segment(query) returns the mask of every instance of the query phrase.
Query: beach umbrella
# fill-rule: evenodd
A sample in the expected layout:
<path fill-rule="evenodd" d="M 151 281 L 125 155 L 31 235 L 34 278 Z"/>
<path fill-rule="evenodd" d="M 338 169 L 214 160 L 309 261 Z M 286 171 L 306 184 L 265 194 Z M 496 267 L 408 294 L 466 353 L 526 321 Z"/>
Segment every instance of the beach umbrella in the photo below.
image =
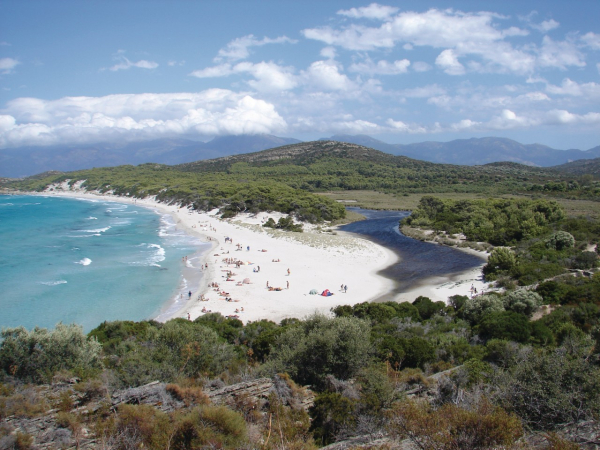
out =
<path fill-rule="evenodd" d="M 249 278 L 245 278 L 243 281 L 244 284 L 250 284 L 250 280 Z"/>

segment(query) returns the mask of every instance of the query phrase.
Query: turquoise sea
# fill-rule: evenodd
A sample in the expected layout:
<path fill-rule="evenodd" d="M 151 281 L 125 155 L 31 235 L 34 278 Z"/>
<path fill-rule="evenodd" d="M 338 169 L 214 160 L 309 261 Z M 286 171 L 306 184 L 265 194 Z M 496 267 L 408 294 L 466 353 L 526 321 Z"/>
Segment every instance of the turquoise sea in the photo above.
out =
<path fill-rule="evenodd" d="M 34 196 L 14 196 L 0 195 L 0 328 L 24 325 L 28 330 L 36 326 L 52 328 L 59 322 L 81 324 L 86 333 L 106 320 L 136 320 L 165 318 L 177 311 L 187 299 L 187 292 L 197 287 L 201 277 L 199 266 L 201 253 L 208 250 L 209 245 L 179 230 L 170 216 L 145 208 L 110 201 Z"/>

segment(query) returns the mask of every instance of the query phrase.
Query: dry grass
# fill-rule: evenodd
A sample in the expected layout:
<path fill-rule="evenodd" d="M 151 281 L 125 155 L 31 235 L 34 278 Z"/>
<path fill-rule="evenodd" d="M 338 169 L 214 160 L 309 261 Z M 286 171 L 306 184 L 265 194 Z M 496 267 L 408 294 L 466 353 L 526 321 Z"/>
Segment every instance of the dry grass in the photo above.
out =
<path fill-rule="evenodd" d="M 553 200 L 555 200 L 563 207 L 567 216 L 571 217 L 586 216 L 596 220 L 600 218 L 600 202 L 588 200 L 577 200 L 563 199 L 557 198 Z"/>

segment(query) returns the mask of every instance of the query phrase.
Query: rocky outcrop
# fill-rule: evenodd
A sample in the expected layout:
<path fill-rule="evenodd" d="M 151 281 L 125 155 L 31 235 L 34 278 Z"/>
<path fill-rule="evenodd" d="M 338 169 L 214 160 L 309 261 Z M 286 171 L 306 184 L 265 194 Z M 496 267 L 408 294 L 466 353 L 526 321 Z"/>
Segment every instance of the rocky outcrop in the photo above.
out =
<path fill-rule="evenodd" d="M 24 413 L 3 418 L 0 422 L 0 450 L 18 448 L 18 440 L 26 440 L 32 449 L 72 448 L 87 449 L 97 448 L 94 434 L 85 424 L 87 418 L 103 410 L 115 410 L 122 404 L 150 405 L 166 413 L 192 406 L 176 398 L 165 383 L 155 381 L 142 386 L 115 391 L 110 395 L 97 395 L 92 399 L 85 393 L 75 391 L 73 384 L 63 383 L 36 387 L 36 391 L 40 399 L 44 398 L 50 404 L 56 403 L 57 398 L 68 398 L 70 407 L 67 411 L 63 405 L 62 412 L 58 409 L 51 409 L 36 417 L 27 417 Z M 273 378 L 262 378 L 243 382 L 227 386 L 218 386 L 204 389 L 204 393 L 212 404 L 222 404 L 235 409 L 242 403 L 255 405 L 257 409 L 262 410 L 268 402 L 269 396 L 274 394 L 285 404 L 293 408 L 301 408 L 307 410 L 313 404 L 314 394 L 309 389 L 297 387 L 290 381 L 277 376 Z M 80 423 L 76 430 L 64 423 L 64 413 L 77 417 Z"/>

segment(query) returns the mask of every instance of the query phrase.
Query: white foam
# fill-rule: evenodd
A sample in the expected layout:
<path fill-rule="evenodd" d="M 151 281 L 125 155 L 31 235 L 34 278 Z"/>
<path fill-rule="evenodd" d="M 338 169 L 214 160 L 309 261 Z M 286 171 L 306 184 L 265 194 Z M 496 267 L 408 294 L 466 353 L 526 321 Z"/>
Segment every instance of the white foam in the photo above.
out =
<path fill-rule="evenodd" d="M 58 281 L 40 282 L 40 284 L 41 284 L 49 286 L 53 286 L 63 284 L 67 284 L 67 281 L 65 280 L 58 280 Z"/>
<path fill-rule="evenodd" d="M 165 259 L 165 253 L 166 255 L 165 249 L 161 246 L 157 244 L 148 244 L 148 248 L 155 249 L 156 249 L 155 253 L 149 259 L 149 263 L 152 265 L 160 267 L 161 266 L 157 263 L 164 261 Z"/>
<path fill-rule="evenodd" d="M 86 219 L 88 220 L 99 220 L 95 217 L 91 216 Z"/>
<path fill-rule="evenodd" d="M 80 264 L 86 266 L 91 264 L 92 260 L 88 258 L 83 258 L 83 259 L 77 262 L 76 263 L 76 264 Z"/>
<path fill-rule="evenodd" d="M 96 229 L 88 230 L 81 230 L 81 231 L 89 233 L 102 233 L 108 231 L 111 227 L 112 226 L 108 226 L 108 227 Z"/>

